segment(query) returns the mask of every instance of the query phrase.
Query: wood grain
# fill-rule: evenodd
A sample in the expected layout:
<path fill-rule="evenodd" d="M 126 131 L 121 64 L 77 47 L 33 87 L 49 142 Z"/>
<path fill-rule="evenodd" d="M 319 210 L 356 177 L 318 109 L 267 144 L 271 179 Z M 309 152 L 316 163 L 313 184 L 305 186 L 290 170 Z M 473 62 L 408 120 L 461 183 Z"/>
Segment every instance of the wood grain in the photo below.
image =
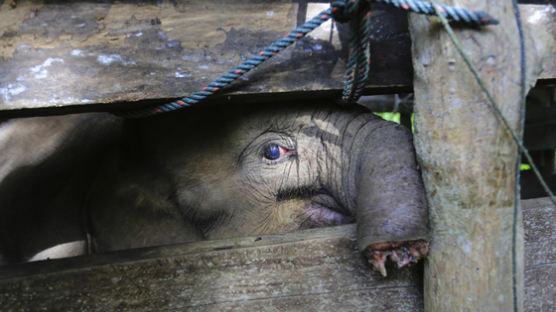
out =
<path fill-rule="evenodd" d="M 412 51 L 414 75 L 415 146 L 427 193 L 431 216 L 432 238 L 424 279 L 425 312 L 469 311 L 523 311 L 524 257 L 521 215 L 516 216 L 514 233 L 515 170 L 517 161 L 517 146 L 494 112 L 482 90 L 440 23 L 423 16 L 411 16 L 409 25 L 413 40 Z M 520 58 L 519 39 L 511 0 L 497 1 L 464 0 L 445 3 L 494 13 L 501 24 L 475 29 L 458 28 L 454 30 L 465 52 L 513 130 L 518 131 L 520 114 Z M 528 67 L 527 74 L 529 85 L 537 79 L 535 73 L 545 56 L 537 50 L 527 50 Z M 512 256 L 514 234 L 516 239 L 515 262 Z"/>
<path fill-rule="evenodd" d="M 19 0 L 14 9 L 7 0 L 0 4 L 0 110 L 6 116 L 55 114 L 134 107 L 155 103 L 163 103 L 196 91 L 282 36 L 301 23 L 326 8 L 329 4 L 309 1 L 263 1 L 189 0 L 164 1 L 134 0 L 117 2 L 109 1 L 45 1 Z M 236 83 L 214 99 L 220 102 L 286 100 L 291 98 L 324 99 L 339 96 L 343 83 L 347 50 L 348 30 L 345 25 L 329 22 Z M 409 34 L 405 12 L 373 3 L 372 54 L 372 68 L 365 94 L 411 92 L 412 72 Z M 529 6 L 522 12 L 529 30 L 529 40 L 542 42 L 555 36 L 554 13 L 546 6 Z M 538 70 L 543 80 L 550 81 L 556 76 L 554 51 L 553 56 Z"/>
<path fill-rule="evenodd" d="M 142 0 L 115 2 L 98 1 L 52 2 L 53 1 L 18 1 L 15 10 L 5 2 L 0 8 L 0 78 L 0 110 L 13 110 L 27 108 L 90 106 L 89 110 L 107 109 L 102 104 L 118 102 L 163 101 L 197 91 L 307 20 L 329 7 L 329 3 L 320 3 L 305 1 L 219 1 L 154 1 Z M 329 21 L 292 47 L 279 54 L 228 89 L 228 93 L 237 95 L 272 94 L 312 91 L 327 91 L 339 94 L 343 85 L 348 35 L 347 26 Z M 370 78 L 368 89 L 407 88 L 411 81 L 409 49 L 410 43 L 405 12 L 377 5 L 373 11 L 373 71 Z"/>
<path fill-rule="evenodd" d="M 84 311 L 235 311 L 370 311 L 423 311 L 422 267 L 394 271 L 391 267 L 389 276 L 384 278 L 372 271 L 356 249 L 354 224 L 336 227 L 316 229 L 282 235 L 251 237 L 131 250 L 121 252 L 0 267 L 0 305 L 3 311 L 57 311 L 61 310 Z M 554 306 L 556 273 L 556 214 L 548 199 L 523 200 L 526 258 L 525 311 L 532 312 L 548 311 Z"/>
<path fill-rule="evenodd" d="M 130 259 L 126 252 L 109 255 L 101 255 L 99 259 L 85 265 L 81 262 L 85 258 L 65 259 L 66 265 L 56 265 L 57 272 L 49 273 L 45 271 L 50 263 L 31 263 L 30 266 L 41 267 L 41 272 L 31 276 L 21 275 L 22 271 L 11 270 L 11 277 L 0 281 L 0 305 L 12 311 L 31 309 L 104 311 L 109 310 L 141 311 L 208 310 L 260 310 L 265 311 L 288 310 L 340 310 L 344 307 L 355 310 L 372 307 L 382 310 L 387 308 L 402 311 L 410 307 L 422 306 L 422 296 L 415 286 L 420 278 L 416 269 L 398 272 L 385 279 L 373 272 L 357 252 L 355 241 L 355 226 L 350 226 L 293 233 L 282 236 L 256 237 L 222 241 L 196 243 L 183 246 L 155 248 L 146 251 L 150 256 Z M 391 296 L 396 296 L 400 300 L 392 301 Z"/>

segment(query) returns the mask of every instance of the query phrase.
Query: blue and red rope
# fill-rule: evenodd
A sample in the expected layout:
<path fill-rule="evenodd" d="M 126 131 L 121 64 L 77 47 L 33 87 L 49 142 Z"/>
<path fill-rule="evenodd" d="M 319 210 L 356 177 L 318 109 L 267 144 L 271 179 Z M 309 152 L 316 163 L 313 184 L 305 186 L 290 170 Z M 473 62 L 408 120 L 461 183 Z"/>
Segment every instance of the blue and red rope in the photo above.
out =
<path fill-rule="evenodd" d="M 369 74 L 371 61 L 370 44 L 371 17 L 369 3 L 365 1 L 332 1 L 332 17 L 337 21 L 342 22 L 349 21 L 351 37 L 348 46 L 349 52 L 348 59 L 346 63 L 346 70 L 344 82 L 344 87 L 339 104 L 348 105 L 356 102 L 361 95 Z"/>
<path fill-rule="evenodd" d="M 370 71 L 370 17 L 369 0 L 342 0 L 340 1 L 332 1 L 331 7 L 323 11 L 307 22 L 293 30 L 286 36 L 268 46 L 263 50 L 197 92 L 178 100 L 169 103 L 123 112 L 119 115 L 129 118 L 140 118 L 177 110 L 197 103 L 219 91 L 237 79 L 303 37 L 310 32 L 332 17 L 339 22 L 350 22 L 350 30 L 353 36 L 350 40 L 345 82 L 341 100 L 341 104 L 349 104 L 357 101 L 361 94 Z M 445 17 L 454 22 L 477 26 L 493 24 L 498 22 L 486 13 L 448 6 L 440 5 L 440 10 Z M 374 1 L 388 4 L 402 9 L 421 14 L 435 15 L 434 9 L 430 3 L 416 0 L 372 0 Z"/>
<path fill-rule="evenodd" d="M 454 7 L 440 4 L 436 4 L 441 14 L 447 19 L 452 22 L 476 26 L 480 26 L 492 24 L 498 24 L 498 21 L 485 12 L 479 11 L 475 11 L 467 9 Z M 407 0 L 374 0 L 375 2 L 388 4 L 398 8 L 421 14 L 432 15 L 436 15 L 434 8 L 430 2 Z"/>

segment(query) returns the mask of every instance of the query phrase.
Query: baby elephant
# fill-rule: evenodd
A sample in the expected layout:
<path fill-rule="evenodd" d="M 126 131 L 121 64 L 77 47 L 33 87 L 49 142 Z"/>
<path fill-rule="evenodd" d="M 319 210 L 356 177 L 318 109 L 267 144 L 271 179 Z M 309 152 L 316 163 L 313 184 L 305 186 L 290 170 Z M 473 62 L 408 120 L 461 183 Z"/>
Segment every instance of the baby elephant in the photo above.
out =
<path fill-rule="evenodd" d="M 173 243 L 285 232 L 309 228 L 357 222 L 359 248 L 380 272 L 385 276 L 385 259 L 390 258 L 401 267 L 415 262 L 426 254 L 429 231 L 427 206 L 410 134 L 404 127 L 383 120 L 360 107 L 344 108 L 329 104 L 290 104 L 201 105 L 179 112 L 142 119 L 126 120 L 106 114 L 90 114 L 10 120 L 0 125 L 0 147 L 4 153 L 0 156 L 0 254 L 6 262 L 27 260 L 39 251 L 57 244 L 84 240 L 85 236 L 92 237 L 92 246 L 97 252 Z"/>

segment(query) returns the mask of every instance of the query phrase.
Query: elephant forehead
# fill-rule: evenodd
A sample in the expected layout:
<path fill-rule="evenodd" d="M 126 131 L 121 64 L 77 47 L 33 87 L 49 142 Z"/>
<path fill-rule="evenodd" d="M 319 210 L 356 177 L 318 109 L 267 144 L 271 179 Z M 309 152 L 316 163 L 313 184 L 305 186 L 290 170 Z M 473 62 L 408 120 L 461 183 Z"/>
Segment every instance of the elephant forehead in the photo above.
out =
<path fill-rule="evenodd" d="M 329 121 L 318 119 L 310 120 L 308 124 L 304 124 L 303 127 L 300 127 L 299 134 L 310 138 L 317 139 L 324 144 L 336 144 L 340 142 L 341 133 L 339 128 L 331 122 Z"/>
<path fill-rule="evenodd" d="M 333 154 L 338 156 L 342 155 L 341 140 L 339 140 L 338 135 L 333 135 L 321 130 L 317 127 L 309 127 L 301 130 L 297 137 L 297 143 L 298 156 L 300 163 L 304 163 L 307 161 L 311 163 L 311 159 L 315 161 L 324 161 L 321 157 L 325 157 L 325 155 Z M 321 152 L 325 152 L 325 154 L 319 153 Z"/>
<path fill-rule="evenodd" d="M 339 136 L 340 135 L 340 131 L 337 127 L 336 125 L 329 121 L 320 119 L 313 119 L 313 121 L 314 125 L 318 127 L 321 131 L 325 132 L 329 135 Z"/>

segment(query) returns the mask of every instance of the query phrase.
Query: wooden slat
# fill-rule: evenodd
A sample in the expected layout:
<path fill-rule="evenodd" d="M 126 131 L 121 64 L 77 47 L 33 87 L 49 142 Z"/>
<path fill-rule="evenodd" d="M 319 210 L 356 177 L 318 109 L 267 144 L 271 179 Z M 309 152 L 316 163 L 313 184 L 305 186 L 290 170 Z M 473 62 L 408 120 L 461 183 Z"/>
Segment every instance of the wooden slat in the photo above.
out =
<path fill-rule="evenodd" d="M 299 310 L 303 307 L 338 306 L 347 302 L 354 307 L 392 307 L 396 311 L 406 311 L 409 306 L 422 306 L 421 297 L 414 286 L 419 278 L 416 270 L 398 272 L 385 280 L 371 271 L 357 251 L 355 241 L 355 227 L 350 225 L 341 227 L 294 233 L 282 236 L 256 237 L 239 239 L 239 248 L 235 248 L 236 240 L 197 243 L 181 246 L 156 248 L 140 251 L 151 255 L 145 260 L 131 260 L 128 252 L 100 256 L 83 266 L 79 262 L 84 259 L 66 259 L 64 265 L 45 263 L 31 263 L 30 267 L 39 267 L 43 273 L 27 276 L 14 277 L 27 268 L 20 267 L 13 270 L 10 278 L 0 281 L 0 306 L 16 310 L 31 307 L 38 310 L 42 308 L 74 310 L 86 309 L 90 311 L 130 310 L 137 311 L 171 311 L 184 308 L 196 310 L 229 309 L 236 307 L 256 308 L 263 311 L 282 310 Z M 58 273 L 44 273 L 49 265 L 55 265 Z M 401 299 L 391 303 L 391 297 L 394 293 Z M 129 251 L 136 256 L 138 251 Z"/>
<path fill-rule="evenodd" d="M 115 253 L 0 267 L 0 306 L 3 311 L 38 311 L 44 309 L 51 311 L 67 310 L 78 311 L 181 311 L 185 309 L 193 311 L 370 311 L 423 311 L 421 267 L 397 271 L 390 269 L 389 277 L 383 278 L 369 268 L 356 249 L 354 225 L 336 227 L 310 230 L 282 235 L 252 237 L 132 250 Z M 526 285 L 525 310 L 529 312 L 548 311 L 554 306 L 556 273 L 556 213 L 546 198 L 523 201 L 526 242 Z"/>
<path fill-rule="evenodd" d="M 297 26 L 329 7 L 329 3 L 278 1 L 155 1 L 139 0 L 111 3 L 90 1 L 64 2 L 18 1 L 15 9 L 10 9 L 7 0 L 0 8 L 0 51 L 3 61 L 0 65 L 0 110 L 49 107 L 65 107 L 79 105 L 173 98 L 196 91 L 289 32 Z M 279 54 L 232 87 L 233 94 L 288 93 L 314 90 L 339 92 L 343 85 L 348 28 L 334 24 L 329 21 L 293 47 Z M 411 83 L 409 48 L 410 44 L 405 13 L 395 9 L 378 7 L 373 12 L 375 22 L 373 56 L 375 64 L 368 88 L 404 89 Z"/>
<path fill-rule="evenodd" d="M 232 1 L 218 0 L 202 1 L 150 1 L 144 0 L 116 2 L 96 1 L 51 2 L 18 0 L 15 9 L 5 0 L 0 8 L 0 111 L 9 111 L 8 115 L 31 115 L 68 112 L 105 110 L 109 108 L 159 103 L 196 91 L 257 52 L 266 45 L 281 37 L 299 24 L 326 8 L 329 4 L 306 1 Z M 278 55 L 229 89 L 225 96 L 215 100 L 258 101 L 272 99 L 287 100 L 291 97 L 308 96 L 313 99 L 338 96 L 343 83 L 348 32 L 346 26 L 329 22 L 291 48 Z M 405 12 L 373 3 L 372 70 L 366 93 L 390 93 L 411 91 L 412 74 L 409 37 Z M 554 14 L 544 5 L 523 12 L 524 21 L 532 16 L 545 17 L 549 20 L 534 26 L 535 34 L 546 28 L 554 34 Z M 555 57 L 546 65 L 541 77 L 550 80 L 556 77 Z"/>
<path fill-rule="evenodd" d="M 548 198 L 540 198 L 536 199 L 522 200 L 523 220 L 525 232 L 525 264 L 526 268 L 539 267 L 546 264 L 556 265 L 556 209 Z M 552 283 L 556 282 L 556 275 L 552 275 Z M 554 293 L 553 298 L 556 298 L 556 292 Z M 555 292 L 556 288 L 552 288 Z"/>
<path fill-rule="evenodd" d="M 524 289 L 525 293 L 525 311 L 534 312 L 554 311 L 556 306 L 556 209 L 547 198 L 539 198 L 522 201 L 523 217 L 523 223 L 525 231 L 525 285 Z"/>

